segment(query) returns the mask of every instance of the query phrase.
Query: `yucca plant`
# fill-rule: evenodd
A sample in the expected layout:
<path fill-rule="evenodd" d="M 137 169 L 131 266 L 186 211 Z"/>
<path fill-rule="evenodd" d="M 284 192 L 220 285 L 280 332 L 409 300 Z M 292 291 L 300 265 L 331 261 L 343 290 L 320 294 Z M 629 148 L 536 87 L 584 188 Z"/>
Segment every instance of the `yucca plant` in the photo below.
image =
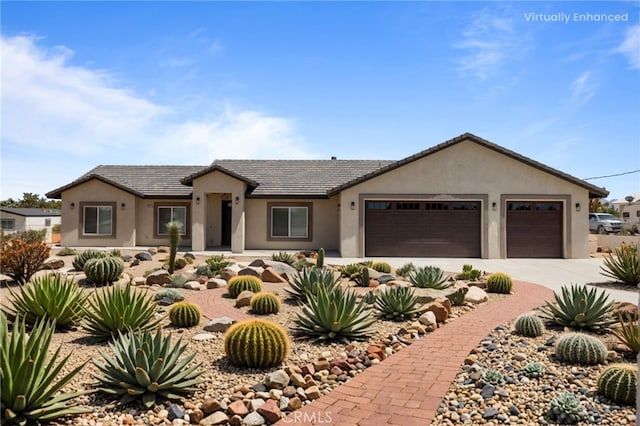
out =
<path fill-rule="evenodd" d="M 159 328 L 153 336 L 148 330 L 124 334 L 118 331 L 116 339 L 110 345 L 113 357 L 100 350 L 104 363 L 94 362 L 101 374 L 94 377 L 98 380 L 101 392 L 118 397 L 120 404 L 125 404 L 141 398 L 143 405 L 148 408 L 152 407 L 158 397 L 163 397 L 169 399 L 178 399 L 182 397 L 178 393 L 190 393 L 196 390 L 195 385 L 204 381 L 199 376 L 203 373 L 197 369 L 201 364 L 188 366 L 195 356 L 195 352 L 182 357 L 187 345 L 182 343 L 181 338 L 176 342 L 171 342 L 171 335 L 164 337 Z"/>
<path fill-rule="evenodd" d="M 304 268 L 296 275 L 292 279 L 289 285 L 285 290 L 291 298 L 299 300 L 303 302 L 307 300 L 309 295 L 313 295 L 317 293 L 318 289 L 322 287 L 326 289 L 331 290 L 338 286 L 339 286 L 339 278 L 334 275 L 333 271 L 326 269 L 315 268 Z"/>
<path fill-rule="evenodd" d="M 157 327 L 163 318 L 156 318 L 158 306 L 154 303 L 153 299 L 141 290 L 132 290 L 128 283 L 125 287 L 114 286 L 101 290 L 96 290 L 87 300 L 86 306 L 82 306 L 85 317 L 84 327 L 89 333 L 105 339 L 115 336 L 120 332 L 127 332 L 127 330 L 148 330 Z"/>
<path fill-rule="evenodd" d="M 0 392 L 2 424 L 14 424 L 18 425 L 37 424 L 61 417 L 90 412 L 92 409 L 69 405 L 71 400 L 90 391 L 84 391 L 68 393 L 59 393 L 61 389 L 72 380 L 77 373 L 84 368 L 86 362 L 64 373 L 59 380 L 55 381 L 64 368 L 71 354 L 59 360 L 60 346 L 53 353 L 48 360 L 49 349 L 55 329 L 55 323 L 42 320 L 36 322 L 27 336 L 25 321 L 19 316 L 13 324 L 13 331 L 9 332 L 6 317 L 0 312 Z"/>
<path fill-rule="evenodd" d="M 412 318 L 420 312 L 420 309 L 416 308 L 417 302 L 417 298 L 411 288 L 405 287 L 391 287 L 380 293 L 377 297 L 375 303 L 376 308 L 384 318 L 396 321 L 403 321 Z"/>
<path fill-rule="evenodd" d="M 362 299 L 358 303 L 356 294 L 349 290 L 344 290 L 340 287 L 329 289 L 319 285 L 316 294 L 308 294 L 308 302 L 301 306 L 301 311 L 294 320 L 293 330 L 299 337 L 320 340 L 337 340 L 345 342 L 366 338 L 372 334 L 371 326 L 376 320 L 369 305 Z"/>
<path fill-rule="evenodd" d="M 19 288 L 19 291 L 14 291 L 11 287 L 7 287 L 10 294 L 9 299 L 13 308 L 7 308 L 6 314 L 11 318 L 18 316 L 22 317 L 26 323 L 33 324 L 41 319 L 54 320 L 58 328 L 66 328 L 78 324 L 82 316 L 82 306 L 86 298 L 77 282 L 71 279 L 63 278 L 58 274 L 50 274 L 45 276 L 38 277 Z"/>
<path fill-rule="evenodd" d="M 598 292 L 595 288 L 589 289 L 585 286 L 572 285 L 570 288 L 563 286 L 560 294 L 554 292 L 555 304 L 548 301 L 540 309 L 542 317 L 560 325 L 580 329 L 588 329 L 596 331 L 606 329 L 615 322 L 610 313 L 612 307 L 614 303 L 604 291 Z"/>
<path fill-rule="evenodd" d="M 293 266 L 296 260 L 295 256 L 289 253 L 282 251 L 277 253 L 273 253 L 271 257 L 273 261 L 275 261 L 288 264 L 288 265 Z"/>
<path fill-rule="evenodd" d="M 449 279 L 440 268 L 433 266 L 418 267 L 415 271 L 409 273 L 409 280 L 414 286 L 422 288 L 445 289 L 451 286 L 453 284 L 447 280 Z"/>
<path fill-rule="evenodd" d="M 620 314 L 618 314 L 619 327 L 613 330 L 613 334 L 617 337 L 619 341 L 626 345 L 633 353 L 637 354 L 640 350 L 640 345 L 639 326 L 637 321 L 625 321 L 625 318 Z"/>
<path fill-rule="evenodd" d="M 635 286 L 640 283 L 640 256 L 637 245 L 633 244 L 628 245 L 623 244 L 619 247 L 614 249 L 614 253 L 603 259 L 602 274 L 606 276 L 617 280 L 629 285 Z"/>

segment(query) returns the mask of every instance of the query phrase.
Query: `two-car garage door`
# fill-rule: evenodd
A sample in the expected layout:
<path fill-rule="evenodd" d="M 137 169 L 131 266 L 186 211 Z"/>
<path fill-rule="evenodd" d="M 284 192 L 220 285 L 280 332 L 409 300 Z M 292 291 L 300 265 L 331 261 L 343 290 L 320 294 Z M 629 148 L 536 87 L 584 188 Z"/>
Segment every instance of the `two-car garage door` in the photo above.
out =
<path fill-rule="evenodd" d="M 508 201 L 506 207 L 506 226 L 507 258 L 563 258 L 563 210 L 561 202 Z"/>

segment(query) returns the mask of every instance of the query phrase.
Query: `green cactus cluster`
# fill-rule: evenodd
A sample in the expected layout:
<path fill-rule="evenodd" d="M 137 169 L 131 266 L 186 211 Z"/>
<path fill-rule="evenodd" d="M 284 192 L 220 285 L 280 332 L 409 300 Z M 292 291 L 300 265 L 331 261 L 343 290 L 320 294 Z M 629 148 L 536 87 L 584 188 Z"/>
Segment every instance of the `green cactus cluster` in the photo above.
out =
<path fill-rule="evenodd" d="M 607 398 L 618 403 L 626 405 L 634 405 L 636 398 L 638 379 L 638 369 L 637 365 L 629 364 L 612 364 L 603 370 L 598 379 L 598 392 Z"/>
<path fill-rule="evenodd" d="M 106 257 L 108 253 L 101 251 L 92 249 L 88 249 L 77 255 L 74 259 L 72 265 L 76 271 L 84 271 L 84 266 L 87 261 L 91 259 Z"/>
<path fill-rule="evenodd" d="M 494 369 L 486 369 L 483 373 L 480 379 L 482 383 L 486 384 L 490 384 L 496 386 L 504 384 L 505 380 L 503 374 L 498 371 Z"/>
<path fill-rule="evenodd" d="M 511 277 L 504 273 L 498 272 L 490 275 L 487 279 L 487 292 L 493 293 L 510 294 L 513 286 L 513 283 Z"/>
<path fill-rule="evenodd" d="M 124 270 L 124 264 L 121 258 L 110 256 L 105 257 L 88 259 L 84 266 L 84 273 L 89 281 L 97 285 L 102 285 L 109 284 L 119 279 Z"/>
<path fill-rule="evenodd" d="M 374 262 L 371 267 L 373 269 L 378 272 L 383 273 L 390 273 L 391 271 L 391 266 L 390 264 L 386 262 L 378 261 L 379 262 Z"/>
<path fill-rule="evenodd" d="M 229 362 L 236 367 L 257 368 L 267 368 L 279 365 L 286 359 L 290 345 L 289 337 L 282 327 L 272 322 L 263 320 L 250 320 L 238 323 L 230 327 L 226 333 L 224 341 L 225 352 Z"/>
<path fill-rule="evenodd" d="M 465 298 L 467 293 L 468 293 L 469 289 L 468 287 L 459 287 L 456 291 L 446 296 L 449 301 L 451 302 L 452 306 L 462 306 L 464 303 Z"/>
<path fill-rule="evenodd" d="M 548 414 L 551 420 L 559 424 L 574 424 L 586 419 L 587 417 L 587 411 L 573 392 L 565 392 L 552 399 L 550 403 Z"/>
<path fill-rule="evenodd" d="M 279 297 L 272 293 L 256 293 L 252 298 L 250 302 L 251 311 L 255 314 L 261 315 L 265 315 L 274 314 L 279 312 L 281 307 Z"/>
<path fill-rule="evenodd" d="M 317 253 L 316 263 L 316 267 L 319 268 L 324 268 L 325 252 L 326 251 L 322 248 L 320 248 Z"/>
<path fill-rule="evenodd" d="M 247 290 L 256 293 L 260 292 L 262 289 L 262 280 L 254 276 L 246 275 L 232 277 L 228 282 L 227 289 L 232 298 L 237 298 L 240 293 Z"/>
<path fill-rule="evenodd" d="M 195 304 L 188 301 L 184 301 L 173 305 L 169 311 L 169 318 L 172 325 L 185 328 L 192 327 L 199 324 L 201 317 L 201 309 Z"/>
<path fill-rule="evenodd" d="M 531 378 L 538 378 L 543 376 L 546 371 L 545 365 L 541 362 L 530 362 L 520 370 L 526 377 Z"/>
<path fill-rule="evenodd" d="M 575 363 L 583 365 L 589 365 L 604 364 L 606 358 L 607 350 L 605 344 L 598 338 L 582 333 L 568 333 L 561 336 L 556 343 L 555 354 L 558 360 L 570 363 Z"/>
<path fill-rule="evenodd" d="M 527 337 L 537 337 L 541 335 L 544 330 L 544 326 L 541 319 L 537 315 L 533 314 L 522 314 L 515 320 L 514 327 L 517 334 Z"/>

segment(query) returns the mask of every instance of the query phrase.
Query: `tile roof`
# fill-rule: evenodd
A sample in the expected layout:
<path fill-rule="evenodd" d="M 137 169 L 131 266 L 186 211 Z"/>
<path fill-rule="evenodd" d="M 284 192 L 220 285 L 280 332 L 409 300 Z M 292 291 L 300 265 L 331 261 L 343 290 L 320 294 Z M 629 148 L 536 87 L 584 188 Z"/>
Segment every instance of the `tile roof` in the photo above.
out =
<path fill-rule="evenodd" d="M 61 216 L 61 209 L 33 208 L 26 208 L 4 207 L 0 207 L 0 212 L 4 212 L 26 217 L 48 217 Z"/>

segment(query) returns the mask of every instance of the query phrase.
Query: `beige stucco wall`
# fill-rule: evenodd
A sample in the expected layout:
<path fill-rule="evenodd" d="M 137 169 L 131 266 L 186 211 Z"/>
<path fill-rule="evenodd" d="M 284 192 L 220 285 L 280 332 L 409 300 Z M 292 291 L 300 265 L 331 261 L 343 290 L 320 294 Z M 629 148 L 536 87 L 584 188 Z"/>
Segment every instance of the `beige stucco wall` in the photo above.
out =
<path fill-rule="evenodd" d="M 213 171 L 194 180 L 192 199 L 200 198 L 200 203 L 192 202 L 192 250 L 197 251 L 205 250 L 207 243 L 207 235 L 213 235 L 215 230 L 207 228 L 219 226 L 215 223 L 208 223 L 207 218 L 211 221 L 216 222 L 215 214 L 207 216 L 207 206 L 214 208 L 215 198 L 207 196 L 211 194 L 230 194 L 231 199 L 235 201 L 232 204 L 231 235 L 231 251 L 238 254 L 245 250 L 245 199 L 246 183 L 219 171 Z"/>
<path fill-rule="evenodd" d="M 480 200 L 485 197 L 487 205 L 483 205 L 482 258 L 505 258 L 505 238 L 503 214 L 506 201 L 513 199 L 529 199 L 536 200 L 554 198 L 564 202 L 565 258 L 588 258 L 588 191 L 578 186 L 503 155 L 472 142 L 462 142 L 448 148 L 347 189 L 340 196 L 341 206 L 350 206 L 351 202 L 356 202 L 356 209 L 341 208 L 340 222 L 341 255 L 345 257 L 362 257 L 364 244 L 364 199 L 389 198 L 392 194 L 397 198 L 423 198 L 446 199 L 459 198 L 460 194 L 466 194 L 463 198 Z M 575 203 L 581 204 L 581 212 L 576 212 Z M 493 211 L 491 207 L 493 202 L 497 203 L 497 210 Z"/>
<path fill-rule="evenodd" d="M 137 208 L 136 197 L 132 194 L 96 179 L 94 179 L 69 189 L 62 193 L 62 207 L 61 246 L 84 247 L 90 246 L 101 247 L 128 247 L 136 245 L 136 212 Z M 116 233 L 114 237 L 82 237 L 82 225 L 80 221 L 80 205 L 84 202 L 115 202 L 114 214 L 116 222 Z M 74 208 L 70 208 L 73 202 Z M 124 208 L 121 207 L 124 202 Z"/>
<path fill-rule="evenodd" d="M 156 237 L 154 232 L 156 208 L 155 207 L 157 203 L 163 206 L 173 206 L 191 202 L 191 199 L 168 199 L 136 198 L 136 245 L 141 246 L 152 246 L 169 245 L 168 236 Z M 190 247 L 192 242 L 190 238 L 182 237 L 179 244 L 182 247 Z"/>
<path fill-rule="evenodd" d="M 338 209 L 339 197 L 335 196 L 329 199 L 246 199 L 246 249 L 283 250 L 298 250 L 323 248 L 327 250 L 337 250 L 339 246 L 339 213 Z M 285 205 L 297 202 L 312 202 L 312 239 L 308 241 L 269 241 L 267 234 L 269 230 L 268 217 L 268 203 L 281 203 Z"/>

